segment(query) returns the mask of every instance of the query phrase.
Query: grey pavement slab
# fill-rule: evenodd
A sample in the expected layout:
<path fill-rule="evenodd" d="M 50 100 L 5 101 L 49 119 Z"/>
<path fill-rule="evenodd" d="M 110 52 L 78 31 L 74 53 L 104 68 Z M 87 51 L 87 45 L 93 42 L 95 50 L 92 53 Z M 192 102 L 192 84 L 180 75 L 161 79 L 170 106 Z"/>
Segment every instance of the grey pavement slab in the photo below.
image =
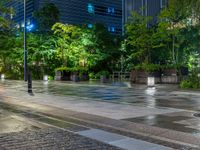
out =
<path fill-rule="evenodd" d="M 179 112 L 182 110 L 170 108 L 156 108 L 154 107 L 136 106 L 126 104 L 122 104 L 118 103 L 118 104 L 114 103 L 110 103 L 102 101 L 96 101 L 92 100 L 89 98 L 82 98 L 72 97 L 68 96 L 68 97 L 59 96 L 42 94 L 36 94 L 35 96 L 31 97 L 29 95 L 19 91 L 16 95 L 14 90 L 8 90 L 9 91 L 8 93 L 4 93 L 4 96 L 8 96 L 12 95 L 14 97 L 19 97 L 20 94 L 20 99 L 24 99 L 28 100 L 32 102 L 38 103 L 46 105 L 59 107 L 65 109 L 73 110 L 74 111 L 86 113 L 114 119 L 122 119 L 131 118 L 149 115 L 162 114 L 175 112 Z"/>
<path fill-rule="evenodd" d="M 89 130 L 78 132 L 78 134 L 88 137 L 101 141 L 109 143 L 110 142 L 124 139 L 125 137 L 118 134 L 111 133 L 101 130 L 96 129 L 93 129 Z"/>
<path fill-rule="evenodd" d="M 126 138 L 128 139 L 118 140 L 120 141 L 110 142 L 109 144 L 122 148 L 126 149 L 127 150 L 172 150 L 171 148 L 155 144 L 154 144 L 147 142 L 139 140 L 138 140 L 131 138 Z"/>
<path fill-rule="evenodd" d="M 167 147 L 156 144 L 151 143 L 140 140 L 139 140 L 132 138 L 128 138 L 128 137 L 113 133 L 111 133 L 101 130 L 96 129 L 93 129 L 89 130 L 78 132 L 78 134 L 103 142 L 107 143 L 111 145 L 115 146 L 128 150 L 149 150 L 153 149 L 162 150 L 172 150 L 172 149 Z"/>

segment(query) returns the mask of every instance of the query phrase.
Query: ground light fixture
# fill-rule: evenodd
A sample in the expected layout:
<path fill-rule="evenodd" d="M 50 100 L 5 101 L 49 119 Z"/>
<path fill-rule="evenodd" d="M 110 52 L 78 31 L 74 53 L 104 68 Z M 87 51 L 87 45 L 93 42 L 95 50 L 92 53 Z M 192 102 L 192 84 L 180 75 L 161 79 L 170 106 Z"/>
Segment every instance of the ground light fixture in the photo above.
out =
<path fill-rule="evenodd" d="M 1 80 L 5 80 L 5 74 L 1 74 Z"/>
<path fill-rule="evenodd" d="M 148 77 L 147 80 L 147 86 L 150 87 L 154 87 L 155 85 L 155 77 Z"/>

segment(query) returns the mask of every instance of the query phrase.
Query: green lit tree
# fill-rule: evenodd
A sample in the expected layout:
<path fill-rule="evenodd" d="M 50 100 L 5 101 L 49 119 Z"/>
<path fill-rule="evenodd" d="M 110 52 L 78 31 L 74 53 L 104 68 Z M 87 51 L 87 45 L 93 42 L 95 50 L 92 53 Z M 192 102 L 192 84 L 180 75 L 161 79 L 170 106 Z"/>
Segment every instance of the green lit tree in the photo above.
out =
<path fill-rule="evenodd" d="M 152 36 L 154 32 L 152 28 L 147 26 L 149 25 L 148 24 L 151 19 L 152 18 L 148 17 L 142 16 L 135 12 L 132 12 L 132 14 L 127 24 L 126 25 L 126 34 L 127 38 L 126 40 L 126 44 L 129 45 L 129 57 L 128 55 L 129 62 L 142 63 L 151 63 L 152 60 L 151 59 L 152 55 L 151 54 L 153 41 Z"/>

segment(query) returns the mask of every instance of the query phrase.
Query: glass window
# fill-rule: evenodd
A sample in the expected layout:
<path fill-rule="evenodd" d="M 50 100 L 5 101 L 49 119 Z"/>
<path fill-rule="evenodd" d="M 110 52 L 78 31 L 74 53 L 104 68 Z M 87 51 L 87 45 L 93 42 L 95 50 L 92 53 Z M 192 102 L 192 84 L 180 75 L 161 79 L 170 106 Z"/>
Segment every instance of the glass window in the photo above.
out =
<path fill-rule="evenodd" d="M 112 7 L 108 7 L 107 12 L 110 14 L 114 14 L 115 13 L 115 9 Z"/>
<path fill-rule="evenodd" d="M 116 31 L 115 27 L 111 26 L 109 26 L 108 29 L 109 32 L 116 32 Z"/>
<path fill-rule="evenodd" d="M 94 13 L 94 8 L 93 4 L 89 3 L 88 6 L 88 12 L 90 13 Z"/>
<path fill-rule="evenodd" d="M 93 24 L 89 23 L 87 26 L 89 27 L 87 28 L 91 28 L 89 29 L 93 28 Z"/>

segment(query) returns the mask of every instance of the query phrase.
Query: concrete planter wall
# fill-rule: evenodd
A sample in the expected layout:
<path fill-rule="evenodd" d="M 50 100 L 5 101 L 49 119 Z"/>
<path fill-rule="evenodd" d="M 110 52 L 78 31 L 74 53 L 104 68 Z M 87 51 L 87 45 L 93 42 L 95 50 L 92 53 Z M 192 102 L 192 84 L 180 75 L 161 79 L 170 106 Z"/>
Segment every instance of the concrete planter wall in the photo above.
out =
<path fill-rule="evenodd" d="M 105 83 L 109 81 L 108 80 L 107 76 L 103 75 L 100 76 L 100 81 L 101 83 Z"/>
<path fill-rule="evenodd" d="M 72 75 L 71 80 L 75 82 L 81 81 L 80 80 L 80 79 L 78 75 L 77 74 L 73 74 L 75 75 Z"/>
<path fill-rule="evenodd" d="M 161 83 L 170 84 L 178 84 L 180 81 L 178 76 L 172 75 L 174 76 L 162 76 L 161 79 Z"/>
<path fill-rule="evenodd" d="M 61 71 L 56 71 L 55 74 L 55 78 L 53 78 L 57 81 L 61 81 L 62 79 L 62 75 Z"/>
<path fill-rule="evenodd" d="M 145 71 L 141 70 L 140 71 L 136 70 L 132 70 L 131 75 L 131 81 L 132 83 L 143 84 L 147 84 L 148 82 L 148 77 L 155 77 L 155 82 L 156 84 L 160 83 L 169 84 L 178 84 L 180 81 L 180 76 L 177 75 L 177 70 L 175 69 L 165 69 L 161 72 L 157 71 L 152 73 L 149 73 Z"/>
<path fill-rule="evenodd" d="M 88 81 L 89 79 L 89 77 L 88 73 L 84 73 L 80 76 L 79 72 L 72 72 L 60 71 L 56 71 L 55 74 L 55 80 L 58 81 L 72 81 L 76 82 L 81 81 Z"/>

